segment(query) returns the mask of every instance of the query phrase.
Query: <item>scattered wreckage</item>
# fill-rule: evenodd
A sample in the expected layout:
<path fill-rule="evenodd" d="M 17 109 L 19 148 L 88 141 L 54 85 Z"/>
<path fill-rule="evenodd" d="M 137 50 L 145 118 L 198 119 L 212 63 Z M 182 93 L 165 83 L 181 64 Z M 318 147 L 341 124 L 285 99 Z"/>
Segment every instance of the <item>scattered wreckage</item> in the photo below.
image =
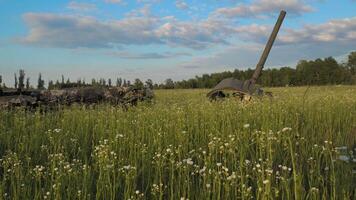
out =
<path fill-rule="evenodd" d="M 58 105 L 86 104 L 93 104 L 103 102 L 109 103 L 113 105 L 120 105 L 124 107 L 137 105 L 138 102 L 143 101 L 150 101 L 154 98 L 154 94 L 152 90 L 148 88 L 142 88 L 138 89 L 133 87 L 79 87 L 77 88 L 72 88 L 53 90 L 27 90 L 23 91 L 17 90 L 12 90 L 4 91 L 0 89 L 0 107 L 3 108 L 24 107 L 29 108 L 36 108 L 42 106 L 54 107 Z"/>
<path fill-rule="evenodd" d="M 228 78 L 223 80 L 216 85 L 207 95 L 208 98 L 212 100 L 216 100 L 231 96 L 236 97 L 240 100 L 245 100 L 250 101 L 252 98 L 252 96 L 267 96 L 272 97 L 272 92 L 264 92 L 260 87 L 256 85 L 257 80 L 260 76 L 263 68 L 277 35 L 285 17 L 286 13 L 284 10 L 282 10 L 266 45 L 264 50 L 253 74 L 251 79 L 243 81 L 244 80 L 240 80 L 233 78 Z M 232 91 L 232 95 L 228 94 L 227 91 Z"/>

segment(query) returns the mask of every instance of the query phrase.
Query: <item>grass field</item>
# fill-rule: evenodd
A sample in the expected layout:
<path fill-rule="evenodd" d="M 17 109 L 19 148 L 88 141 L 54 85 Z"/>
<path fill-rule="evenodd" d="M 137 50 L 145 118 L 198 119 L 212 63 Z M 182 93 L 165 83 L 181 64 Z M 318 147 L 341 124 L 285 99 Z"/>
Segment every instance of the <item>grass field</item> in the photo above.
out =
<path fill-rule="evenodd" d="M 0 111 L 0 194 L 3 199 L 170 199 L 343 199 L 356 199 L 356 193 L 356 103 L 356 87 L 346 86 L 329 87 L 273 88 L 274 99 L 257 100 L 247 103 L 241 103 L 231 99 L 223 102 L 209 102 L 205 96 L 208 90 L 157 90 L 154 104 L 142 104 L 125 112 L 121 108 L 104 105 L 88 108 L 76 106 L 57 112 L 48 112 Z"/>

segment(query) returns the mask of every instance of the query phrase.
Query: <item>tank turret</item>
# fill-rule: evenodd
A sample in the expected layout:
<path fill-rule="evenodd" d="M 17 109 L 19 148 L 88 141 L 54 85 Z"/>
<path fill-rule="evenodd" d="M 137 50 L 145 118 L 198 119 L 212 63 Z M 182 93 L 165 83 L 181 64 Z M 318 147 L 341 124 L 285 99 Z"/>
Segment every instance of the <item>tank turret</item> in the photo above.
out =
<path fill-rule="evenodd" d="M 216 86 L 206 95 L 212 99 L 216 99 L 216 97 L 221 97 L 222 90 L 232 90 L 234 96 L 238 96 L 241 99 L 251 99 L 249 98 L 244 98 L 247 96 L 249 97 L 254 94 L 259 95 L 264 94 L 263 89 L 256 87 L 256 83 L 261 74 L 263 68 L 270 52 L 279 31 L 284 19 L 286 15 L 286 11 L 282 10 L 280 13 L 276 23 L 271 34 L 262 54 L 259 61 L 256 66 L 256 68 L 252 76 L 249 80 L 238 80 L 234 78 L 228 78 L 223 80 L 216 85 Z M 267 96 L 271 96 L 270 94 Z"/>

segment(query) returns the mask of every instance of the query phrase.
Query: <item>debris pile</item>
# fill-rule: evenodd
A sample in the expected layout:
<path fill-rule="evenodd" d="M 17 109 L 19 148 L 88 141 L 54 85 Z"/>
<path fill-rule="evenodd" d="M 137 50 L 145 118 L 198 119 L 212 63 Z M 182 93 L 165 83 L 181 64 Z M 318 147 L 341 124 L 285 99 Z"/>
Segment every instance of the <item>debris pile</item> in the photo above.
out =
<path fill-rule="evenodd" d="M 42 106 L 70 105 L 75 104 L 94 104 L 104 102 L 112 104 L 112 105 L 131 106 L 137 105 L 138 102 L 143 101 L 150 101 L 154 98 L 154 94 L 152 90 L 148 88 L 119 87 L 79 87 L 77 88 L 73 88 L 53 90 L 34 90 L 18 91 L 16 90 L 0 91 L 0 107 L 3 108 L 24 107 L 29 108 L 34 108 Z"/>

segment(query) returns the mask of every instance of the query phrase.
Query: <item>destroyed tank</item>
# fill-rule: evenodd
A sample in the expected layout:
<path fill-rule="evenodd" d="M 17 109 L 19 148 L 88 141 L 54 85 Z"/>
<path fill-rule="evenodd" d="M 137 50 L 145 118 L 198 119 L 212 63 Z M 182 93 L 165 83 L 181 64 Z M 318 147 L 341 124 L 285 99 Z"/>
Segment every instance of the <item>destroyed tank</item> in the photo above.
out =
<path fill-rule="evenodd" d="M 37 100 L 32 94 L 33 91 L 29 91 L 21 92 L 20 90 L 10 89 L 4 91 L 4 90 L 0 88 L 0 108 L 15 107 L 23 107 L 21 106 L 32 108 L 37 107 Z"/>
<path fill-rule="evenodd" d="M 224 91 L 232 91 L 232 96 L 236 97 L 241 100 L 251 100 L 252 96 L 261 96 L 266 95 L 272 98 L 272 93 L 263 91 L 256 83 L 261 74 L 263 68 L 276 38 L 280 28 L 286 15 L 286 11 L 282 10 L 280 13 L 276 23 L 267 43 L 254 72 L 252 76 L 249 80 L 239 80 L 234 78 L 230 78 L 224 79 L 215 86 L 207 95 L 211 100 L 215 100 L 227 97 L 230 94 L 225 94 Z"/>
<path fill-rule="evenodd" d="M 28 90 L 24 91 L 18 90 L 8 90 L 4 91 L 0 89 L 0 108 L 9 108 L 18 107 L 35 108 L 41 106 L 46 106 L 53 107 L 59 105 L 86 104 L 93 104 L 102 102 L 106 102 L 115 105 L 120 105 L 125 107 L 129 105 L 137 105 L 138 102 L 143 101 L 149 101 L 153 99 L 154 95 L 152 90 L 148 88 L 138 88 L 140 89 L 129 87 L 80 87 L 76 88 L 72 88 L 53 90 Z"/>

